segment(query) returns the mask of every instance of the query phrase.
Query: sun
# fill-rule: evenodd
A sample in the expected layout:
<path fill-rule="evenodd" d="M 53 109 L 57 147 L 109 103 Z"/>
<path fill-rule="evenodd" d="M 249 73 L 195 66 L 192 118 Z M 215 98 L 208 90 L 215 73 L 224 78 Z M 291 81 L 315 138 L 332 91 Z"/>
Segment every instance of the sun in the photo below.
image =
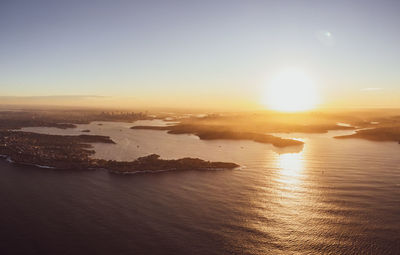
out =
<path fill-rule="evenodd" d="M 263 94 L 262 103 L 270 109 L 285 112 L 291 112 L 306 111 L 315 108 L 318 102 L 318 97 L 317 90 L 313 81 L 307 74 L 299 70 L 293 69 L 288 69 L 277 74 L 275 78 L 270 81 L 267 85 Z"/>

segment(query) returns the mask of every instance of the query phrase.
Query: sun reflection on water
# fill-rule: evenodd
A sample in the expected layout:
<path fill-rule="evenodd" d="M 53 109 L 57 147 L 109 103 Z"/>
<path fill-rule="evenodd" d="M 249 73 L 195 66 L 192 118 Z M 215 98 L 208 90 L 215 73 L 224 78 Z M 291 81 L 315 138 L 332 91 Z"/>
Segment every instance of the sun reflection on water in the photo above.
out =
<path fill-rule="evenodd" d="M 285 154 L 280 154 L 277 159 L 277 167 L 279 170 L 279 181 L 286 184 L 292 184 L 290 185 L 298 184 L 300 181 L 304 167 L 303 153 L 287 153 Z"/>

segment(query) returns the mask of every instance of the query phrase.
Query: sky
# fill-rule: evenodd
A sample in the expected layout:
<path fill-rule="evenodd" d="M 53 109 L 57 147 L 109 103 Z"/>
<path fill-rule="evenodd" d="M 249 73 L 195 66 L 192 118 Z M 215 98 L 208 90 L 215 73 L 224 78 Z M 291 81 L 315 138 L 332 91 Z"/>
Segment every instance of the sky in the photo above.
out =
<path fill-rule="evenodd" d="M 284 69 L 295 68 L 307 74 L 317 86 L 321 107 L 400 107 L 400 1 L 353 1 L 347 0 L 325 1 L 279 1 L 230 0 L 176 1 L 171 0 L 155 1 L 101 0 L 37 1 L 1 0 L 0 8 L 0 103 L 36 103 L 96 105 L 182 107 L 215 107 L 238 109 L 255 109 L 261 106 L 261 95 L 270 80 Z"/>

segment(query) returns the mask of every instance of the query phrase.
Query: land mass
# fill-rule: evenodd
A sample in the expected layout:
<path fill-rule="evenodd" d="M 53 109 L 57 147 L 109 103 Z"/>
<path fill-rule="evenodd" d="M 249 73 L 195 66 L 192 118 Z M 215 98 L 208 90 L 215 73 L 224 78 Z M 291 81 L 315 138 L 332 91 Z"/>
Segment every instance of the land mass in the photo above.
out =
<path fill-rule="evenodd" d="M 372 141 L 394 141 L 400 143 L 400 126 L 396 126 L 394 127 L 384 127 L 367 129 L 359 130 L 354 134 L 342 136 L 337 136 L 334 138 L 340 139 L 357 138 L 364 139 Z"/>
<path fill-rule="evenodd" d="M 89 169 L 106 169 L 113 173 L 132 173 L 148 171 L 153 172 L 169 170 L 201 170 L 224 169 L 232 169 L 238 167 L 236 163 L 222 162 L 212 162 L 194 158 L 185 158 L 174 160 L 168 160 L 160 159 L 158 155 L 152 154 L 133 161 L 119 161 L 96 159 L 91 157 L 95 152 L 91 143 L 115 143 L 108 136 L 90 135 L 67 136 L 63 135 L 51 135 L 17 131 L 15 130 L 25 127 L 52 127 L 64 129 L 71 128 L 76 128 L 76 124 L 85 124 L 95 121 L 118 121 L 129 122 L 146 119 L 153 119 L 146 114 L 142 113 L 115 111 L 103 112 L 95 111 L 0 111 L 0 155 L 15 163 L 22 164 L 32 165 L 49 168 L 82 170 Z M 90 132 L 90 130 L 82 130 L 82 132 Z"/>
<path fill-rule="evenodd" d="M 108 136 L 89 135 L 69 136 L 41 134 L 17 131 L 0 131 L 0 155 L 12 162 L 20 164 L 32 165 L 49 168 L 82 170 L 93 169 L 106 169 L 113 173 L 120 173 L 125 174 L 130 173 L 168 171 L 173 170 L 177 171 L 188 170 L 205 170 L 228 169 L 238 168 L 238 164 L 226 162 L 212 162 L 194 158 L 185 158 L 174 160 L 168 160 L 160 159 L 158 155 L 153 154 L 139 158 L 133 161 L 120 161 L 97 159 L 91 157 L 95 152 L 90 143 L 114 143 Z"/>
<path fill-rule="evenodd" d="M 233 131 L 226 127 L 220 127 L 204 125 L 178 124 L 177 125 L 163 126 L 134 126 L 130 129 L 139 129 L 162 130 L 168 130 L 168 133 L 173 134 L 193 134 L 197 136 L 203 140 L 214 140 L 218 139 L 233 140 L 251 140 L 257 142 L 271 144 L 277 147 L 297 146 L 305 144 L 301 141 L 290 139 L 285 139 L 271 135 L 252 132 L 247 132 Z"/>
<path fill-rule="evenodd" d="M 19 129 L 25 127 L 53 127 L 63 129 L 72 128 L 76 128 L 76 124 L 87 124 L 94 121 L 111 121 L 132 122 L 138 120 L 151 119 L 145 113 L 141 113 L 117 111 L 67 111 L 45 110 L 27 111 L 0 111 L 0 130 Z"/>
<path fill-rule="evenodd" d="M 76 128 L 76 124 L 85 124 L 95 121 L 115 121 L 132 122 L 138 120 L 161 118 L 160 115 L 149 115 L 142 113 L 115 111 L 86 111 L 82 110 L 70 111 L 55 110 L 21 111 L 0 111 L 0 155 L 15 163 L 42 166 L 58 169 L 107 169 L 114 173 L 133 173 L 147 171 L 152 172 L 170 170 L 187 170 L 232 169 L 238 167 L 236 163 L 222 162 L 212 162 L 194 158 L 185 158 L 173 160 L 160 159 L 158 155 L 152 154 L 133 161 L 117 161 L 97 159 L 92 157 L 95 152 L 92 143 L 114 143 L 110 137 L 84 134 L 76 136 L 50 135 L 16 131 L 23 127 L 37 127 Z M 171 134 L 193 134 L 204 140 L 226 139 L 233 140 L 250 140 L 262 143 L 268 143 L 277 147 L 298 146 L 304 142 L 291 139 L 284 139 L 267 133 L 288 133 L 292 132 L 315 133 L 323 133 L 329 130 L 368 128 L 358 131 L 354 134 L 335 138 L 361 138 L 376 141 L 400 141 L 400 116 L 398 111 L 391 111 L 384 114 L 378 110 L 373 112 L 361 112 L 357 114 L 331 113 L 279 114 L 271 112 L 248 114 L 241 113 L 235 114 L 215 114 L 189 115 L 185 114 L 173 116 L 165 115 L 166 120 L 178 122 L 165 127 L 143 126 L 136 126 L 131 129 L 141 129 L 164 130 Z M 85 133 L 91 130 L 80 130 Z"/>
<path fill-rule="evenodd" d="M 400 112 L 397 108 L 390 110 L 377 110 L 337 111 L 294 113 L 258 112 L 252 113 L 226 113 L 214 114 L 177 116 L 165 115 L 165 119 L 169 121 L 178 121 L 180 123 L 164 127 L 144 126 L 135 126 L 131 129 L 167 130 L 169 134 L 193 134 L 204 140 L 218 139 L 247 140 L 272 144 L 277 147 L 284 147 L 304 144 L 300 141 L 289 139 L 284 139 L 270 134 L 281 133 L 325 133 L 332 130 L 354 130 L 361 129 L 372 128 L 376 131 L 360 131 L 353 135 L 341 137 L 339 138 L 362 138 L 377 141 L 399 141 L 399 132 L 397 127 L 400 127 Z"/>
<path fill-rule="evenodd" d="M 152 154 L 147 156 L 139 158 L 133 161 L 128 162 L 114 161 L 110 161 L 98 160 L 97 163 L 102 167 L 114 173 L 127 174 L 127 173 L 146 172 L 171 171 L 194 170 L 208 170 L 229 169 L 233 169 L 239 167 L 237 164 L 228 162 L 214 162 L 202 160 L 203 159 L 185 157 L 185 158 L 168 160 L 160 159 L 160 156 L 156 154 Z"/>

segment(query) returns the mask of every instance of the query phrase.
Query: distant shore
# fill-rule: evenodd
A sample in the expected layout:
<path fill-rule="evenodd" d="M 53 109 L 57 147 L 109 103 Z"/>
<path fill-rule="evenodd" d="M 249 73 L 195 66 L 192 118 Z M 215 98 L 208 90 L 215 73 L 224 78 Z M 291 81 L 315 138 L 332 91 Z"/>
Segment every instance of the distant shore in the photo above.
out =
<path fill-rule="evenodd" d="M 161 126 L 134 126 L 130 129 L 137 129 L 160 130 L 167 130 L 169 134 L 193 134 L 197 136 L 203 140 L 215 140 L 219 139 L 228 140 L 249 140 L 262 143 L 271 144 L 277 147 L 300 146 L 304 144 L 302 141 L 291 139 L 286 139 L 278 137 L 272 135 L 256 133 L 252 132 L 240 132 L 228 130 L 219 129 L 214 127 L 178 124 L 179 125 Z"/>
<path fill-rule="evenodd" d="M 373 141 L 391 141 L 400 143 L 400 126 L 397 126 L 393 127 L 388 127 L 372 128 L 359 130 L 354 134 L 342 136 L 337 136 L 334 138 L 339 139 L 345 139 L 356 138 L 368 140 Z"/>

